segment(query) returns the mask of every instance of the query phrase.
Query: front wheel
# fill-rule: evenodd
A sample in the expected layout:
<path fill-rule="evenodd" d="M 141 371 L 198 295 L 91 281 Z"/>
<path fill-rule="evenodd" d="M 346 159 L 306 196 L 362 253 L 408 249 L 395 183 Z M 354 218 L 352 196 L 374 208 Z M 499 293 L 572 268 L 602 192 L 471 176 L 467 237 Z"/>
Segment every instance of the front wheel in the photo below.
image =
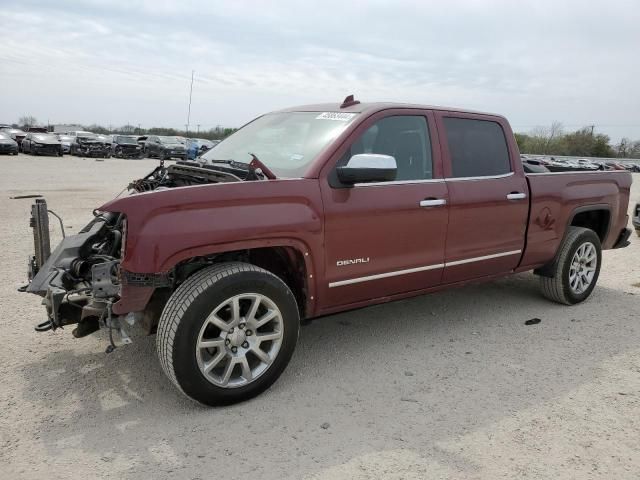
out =
<path fill-rule="evenodd" d="M 589 297 L 596 285 L 602 261 L 602 256 L 600 239 L 594 231 L 586 228 L 570 226 L 557 258 L 553 277 L 540 276 L 541 290 L 545 297 L 556 302 L 570 305 L 582 302 Z"/>
<path fill-rule="evenodd" d="M 291 291 L 281 279 L 265 270 L 250 264 L 235 262 L 215 265 L 197 272 L 176 289 L 164 309 L 159 322 L 156 344 L 160 361 L 164 371 L 177 388 L 190 397 L 204 404 L 213 406 L 231 404 L 249 399 L 261 393 L 272 385 L 285 369 L 294 351 L 299 331 L 299 315 L 296 301 Z"/>

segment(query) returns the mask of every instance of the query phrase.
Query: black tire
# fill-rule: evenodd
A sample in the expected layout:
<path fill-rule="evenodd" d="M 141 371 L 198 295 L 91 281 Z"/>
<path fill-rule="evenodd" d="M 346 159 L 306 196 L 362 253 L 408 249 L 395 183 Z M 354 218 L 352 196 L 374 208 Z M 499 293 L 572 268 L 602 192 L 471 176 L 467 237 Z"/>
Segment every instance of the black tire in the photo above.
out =
<path fill-rule="evenodd" d="M 597 282 L 602 261 L 602 255 L 600 239 L 594 231 L 586 228 L 571 226 L 568 231 L 561 247 L 555 263 L 554 273 L 552 277 L 540 276 L 541 293 L 547 298 L 553 301 L 567 305 L 577 304 L 587 299 L 593 291 Z M 595 271 L 587 288 L 580 292 L 576 292 L 570 283 L 570 274 L 574 257 L 579 248 L 589 243 L 595 247 L 596 257 Z"/>
<path fill-rule="evenodd" d="M 195 273 L 176 289 L 165 306 L 159 321 L 156 343 L 158 355 L 164 372 L 179 390 L 192 399 L 210 406 L 227 405 L 247 400 L 263 392 L 275 382 L 287 366 L 297 343 L 300 322 L 296 300 L 287 285 L 275 275 L 251 264 L 234 262 L 213 265 Z M 242 294 L 257 294 L 265 296 L 276 305 L 281 314 L 282 324 L 282 335 L 280 347 L 268 367 L 247 384 L 233 388 L 216 385 L 207 379 L 197 363 L 196 345 L 207 318 L 216 308 L 235 296 Z M 228 347 L 222 347 L 217 353 Z"/>

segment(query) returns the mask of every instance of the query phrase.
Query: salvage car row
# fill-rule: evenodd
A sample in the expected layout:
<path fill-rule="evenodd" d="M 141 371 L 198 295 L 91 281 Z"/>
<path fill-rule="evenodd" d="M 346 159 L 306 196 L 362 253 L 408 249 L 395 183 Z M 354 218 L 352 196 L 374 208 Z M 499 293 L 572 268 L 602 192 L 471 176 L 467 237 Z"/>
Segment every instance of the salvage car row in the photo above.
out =
<path fill-rule="evenodd" d="M 574 158 L 566 157 L 561 158 L 551 156 L 527 155 L 520 155 L 526 172 L 530 173 L 553 172 L 576 171 L 618 170 L 624 170 L 632 172 L 640 172 L 640 161 L 622 161 L 615 159 Z"/>
<path fill-rule="evenodd" d="M 150 135 L 140 136 L 116 134 L 112 135 L 98 134 L 86 131 L 72 131 L 60 133 L 51 133 L 39 128 L 27 132 L 13 128 L 1 128 L 0 133 L 0 153 L 16 155 L 20 152 L 36 155 L 43 155 L 60 156 L 64 154 L 87 157 L 96 157 L 107 158 L 113 156 L 119 158 L 135 158 L 154 157 L 162 159 L 176 158 L 186 160 L 198 157 L 215 146 L 220 141 L 195 138 L 188 138 L 177 136 L 168 136 Z"/>

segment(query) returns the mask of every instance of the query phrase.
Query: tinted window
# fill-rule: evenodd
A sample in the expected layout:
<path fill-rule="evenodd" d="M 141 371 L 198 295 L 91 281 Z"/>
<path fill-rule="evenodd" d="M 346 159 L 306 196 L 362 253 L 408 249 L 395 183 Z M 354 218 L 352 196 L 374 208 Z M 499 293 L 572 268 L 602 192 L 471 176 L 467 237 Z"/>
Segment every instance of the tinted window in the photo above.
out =
<path fill-rule="evenodd" d="M 397 167 L 397 173 L 396 180 L 419 180 L 432 178 L 432 162 L 431 147 L 426 117 L 418 116 L 392 116 L 380 120 L 370 127 L 354 142 L 341 160 L 341 164 L 346 164 L 351 156 L 363 153 L 383 154 L 392 156 L 396 159 Z"/>
<path fill-rule="evenodd" d="M 497 122 L 457 118 L 443 118 L 451 157 L 453 177 L 469 177 L 499 175 L 511 172 L 507 143 L 501 126 Z"/>

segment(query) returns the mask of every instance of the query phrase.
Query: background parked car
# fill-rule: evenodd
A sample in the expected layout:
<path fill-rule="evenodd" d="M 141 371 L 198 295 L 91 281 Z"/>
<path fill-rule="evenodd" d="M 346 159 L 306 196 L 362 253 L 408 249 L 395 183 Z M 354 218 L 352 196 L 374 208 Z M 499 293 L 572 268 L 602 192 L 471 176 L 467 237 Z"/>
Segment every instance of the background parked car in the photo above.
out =
<path fill-rule="evenodd" d="M 80 132 L 73 138 L 73 142 L 71 143 L 70 152 L 71 155 L 91 157 L 98 157 L 107 158 L 110 154 L 110 143 L 107 143 L 103 140 L 99 139 L 97 135 L 89 132 Z"/>
<path fill-rule="evenodd" d="M 138 142 L 137 137 L 125 135 L 113 135 L 111 145 L 111 153 L 114 157 L 121 158 L 137 158 L 141 157 L 142 149 Z"/>
<path fill-rule="evenodd" d="M 185 159 L 186 157 L 186 147 L 179 137 L 171 136 L 155 136 L 151 135 L 147 137 L 145 144 L 145 152 L 147 156 L 151 158 L 156 157 L 162 159 L 176 158 Z"/>
<path fill-rule="evenodd" d="M 212 148 L 219 143 L 219 140 L 212 141 L 212 140 L 197 138 L 193 138 L 191 139 L 187 139 L 187 159 L 194 159 L 201 155 Z"/>
<path fill-rule="evenodd" d="M 49 133 L 48 129 L 45 127 L 37 127 L 31 126 L 33 127 L 27 127 L 26 130 L 27 133 Z"/>
<path fill-rule="evenodd" d="M 0 153 L 4 153 L 14 155 L 18 155 L 18 144 L 10 137 L 8 133 L 0 131 Z"/>
<path fill-rule="evenodd" d="M 112 137 L 111 135 L 103 134 L 95 134 L 95 139 L 107 146 L 108 153 L 107 154 L 107 158 L 111 156 Z"/>
<path fill-rule="evenodd" d="M 2 131 L 10 136 L 10 138 L 14 140 L 18 145 L 19 150 L 21 150 L 21 143 L 25 136 L 26 136 L 26 132 L 22 131 L 21 129 L 15 128 L 6 128 L 2 130 Z"/>
<path fill-rule="evenodd" d="M 70 153 L 70 148 L 73 141 L 74 137 L 64 134 L 59 134 L 57 135 L 61 143 L 63 151 L 63 153 Z"/>
<path fill-rule="evenodd" d="M 533 158 L 529 158 L 525 156 L 521 156 L 523 167 L 525 173 L 542 173 L 549 172 L 549 169 L 545 167 L 545 162 L 540 159 Z"/>
<path fill-rule="evenodd" d="M 47 133 L 33 133 L 31 132 L 26 134 L 26 135 L 22 141 L 22 152 L 34 155 L 48 155 L 63 156 L 63 148 L 60 141 L 56 135 Z"/>
<path fill-rule="evenodd" d="M 147 134 L 142 136 L 138 136 L 137 138 L 137 142 L 138 144 L 141 148 L 143 156 L 146 155 L 146 142 L 148 138 Z"/>

